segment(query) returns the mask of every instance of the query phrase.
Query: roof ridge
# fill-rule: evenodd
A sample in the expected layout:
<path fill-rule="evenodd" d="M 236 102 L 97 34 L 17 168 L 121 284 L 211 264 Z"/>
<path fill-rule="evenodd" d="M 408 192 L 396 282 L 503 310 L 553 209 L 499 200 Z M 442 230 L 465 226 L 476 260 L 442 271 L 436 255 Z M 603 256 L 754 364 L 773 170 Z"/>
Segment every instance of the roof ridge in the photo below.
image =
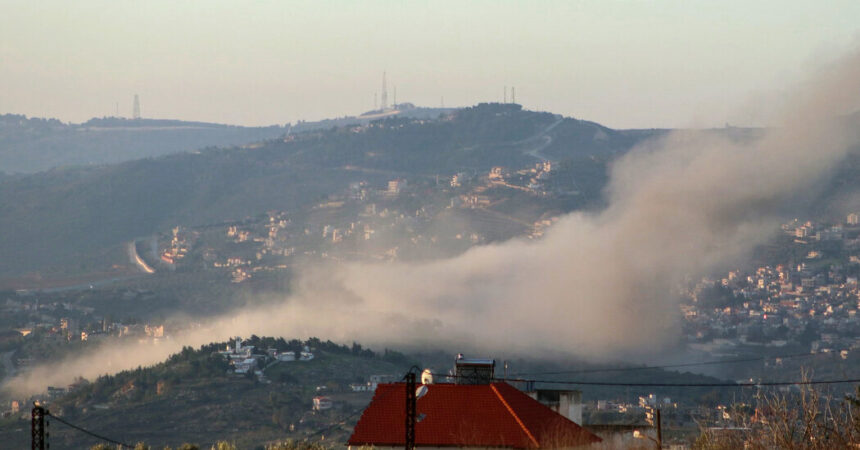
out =
<path fill-rule="evenodd" d="M 522 429 L 526 434 L 533 444 L 539 449 L 540 445 L 536 439 L 522 421 L 510 405 L 504 398 L 498 390 L 494 384 L 489 384 L 492 390 L 515 420 Z"/>

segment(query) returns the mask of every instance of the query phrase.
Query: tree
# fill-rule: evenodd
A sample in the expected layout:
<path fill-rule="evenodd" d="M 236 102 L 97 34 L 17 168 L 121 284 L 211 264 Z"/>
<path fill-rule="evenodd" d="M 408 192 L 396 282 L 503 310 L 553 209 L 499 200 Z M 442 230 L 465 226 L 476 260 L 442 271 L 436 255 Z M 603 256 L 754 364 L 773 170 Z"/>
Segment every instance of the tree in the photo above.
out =
<path fill-rule="evenodd" d="M 694 449 L 707 450 L 717 450 L 737 448 L 759 449 L 763 450 L 774 448 L 819 450 L 838 448 L 854 448 L 860 446 L 860 411 L 856 410 L 860 402 L 858 396 L 850 396 L 840 402 L 824 394 L 814 386 L 806 384 L 800 386 L 799 392 L 785 394 L 776 392 L 763 395 L 757 408 L 746 414 L 738 413 L 733 419 L 735 426 L 730 428 L 704 428 L 694 445 Z M 739 413 L 742 408 L 734 408 Z"/>

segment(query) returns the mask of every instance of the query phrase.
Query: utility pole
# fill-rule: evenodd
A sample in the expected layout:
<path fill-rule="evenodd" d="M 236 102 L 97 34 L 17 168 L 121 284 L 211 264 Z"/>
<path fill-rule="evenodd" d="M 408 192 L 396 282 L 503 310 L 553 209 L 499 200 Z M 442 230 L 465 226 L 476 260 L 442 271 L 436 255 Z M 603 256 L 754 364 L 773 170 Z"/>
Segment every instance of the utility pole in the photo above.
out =
<path fill-rule="evenodd" d="M 655 420 L 656 418 L 657 444 L 658 448 L 662 450 L 662 437 L 661 414 L 661 409 L 657 408 L 655 412 L 656 415 Z"/>
<path fill-rule="evenodd" d="M 47 446 L 45 423 L 45 416 L 47 415 L 47 411 L 42 407 L 35 403 L 32 410 L 31 429 L 31 450 L 46 450 Z"/>
<path fill-rule="evenodd" d="M 410 370 L 406 375 L 406 399 L 405 446 L 405 450 L 414 450 L 415 446 L 416 404 L 417 406 L 416 389 L 416 374 Z"/>

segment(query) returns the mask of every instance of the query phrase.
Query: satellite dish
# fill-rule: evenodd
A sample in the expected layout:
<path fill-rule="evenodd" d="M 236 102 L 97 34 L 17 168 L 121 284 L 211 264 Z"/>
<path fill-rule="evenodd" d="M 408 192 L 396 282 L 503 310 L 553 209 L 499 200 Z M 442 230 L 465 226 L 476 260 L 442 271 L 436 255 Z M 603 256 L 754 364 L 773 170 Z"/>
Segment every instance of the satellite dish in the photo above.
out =
<path fill-rule="evenodd" d="M 422 372 L 421 377 L 421 383 L 425 385 L 432 384 L 433 384 L 433 375 L 430 369 L 426 369 Z"/>
<path fill-rule="evenodd" d="M 426 395 L 429 389 L 428 389 L 427 385 L 423 385 L 416 389 L 416 400 L 419 399 L 425 395 Z"/>

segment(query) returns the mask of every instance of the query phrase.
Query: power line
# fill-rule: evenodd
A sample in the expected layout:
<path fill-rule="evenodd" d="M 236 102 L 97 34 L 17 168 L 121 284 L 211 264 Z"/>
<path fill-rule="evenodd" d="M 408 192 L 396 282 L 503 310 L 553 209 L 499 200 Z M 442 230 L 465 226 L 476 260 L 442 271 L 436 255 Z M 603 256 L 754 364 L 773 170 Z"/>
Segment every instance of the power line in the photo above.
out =
<path fill-rule="evenodd" d="M 51 414 L 49 411 L 45 413 L 52 418 L 76 430 L 89 435 L 96 438 L 107 442 L 125 447 L 134 448 L 134 445 L 129 444 L 106 437 L 85 429 L 79 426 L 73 424 L 58 416 Z"/>
<path fill-rule="evenodd" d="M 572 380 L 549 380 L 518 378 L 505 378 L 499 380 L 506 381 L 532 383 L 561 384 L 604 386 L 633 387 L 730 387 L 734 388 L 745 387 L 783 386 L 800 385 L 820 385 L 831 384 L 860 383 L 860 378 L 854 379 L 820 380 L 776 381 L 733 383 L 726 382 L 718 383 L 662 383 L 644 382 L 640 383 L 632 382 L 610 382 L 594 381 Z M 458 378 L 458 375 L 442 374 L 432 374 L 435 376 L 451 378 Z"/>
<path fill-rule="evenodd" d="M 729 360 L 718 360 L 690 363 L 685 363 L 665 365 L 613 368 L 583 369 L 560 371 L 536 372 L 526 372 L 513 374 L 514 376 L 570 374 L 583 373 L 616 372 L 633 371 L 659 369 L 686 367 L 709 365 L 714 365 L 761 361 L 772 359 L 785 359 L 815 356 L 817 354 L 806 353 L 794 354 L 781 356 L 763 357 L 745 358 Z"/>
<path fill-rule="evenodd" d="M 323 428 L 315 432 L 305 436 L 305 439 L 311 438 L 326 432 L 335 428 L 339 426 L 345 425 L 348 421 L 357 415 L 363 412 L 365 410 L 357 410 L 337 423 L 333 425 Z M 377 401 L 381 401 L 389 396 L 394 391 L 389 391 L 377 399 Z M 410 371 L 414 368 L 417 366 L 413 366 Z"/>
<path fill-rule="evenodd" d="M 364 410 L 357 410 L 339 422 L 325 428 L 319 430 L 309 435 L 305 436 L 305 439 L 311 438 L 316 436 L 327 432 L 337 427 L 345 425 L 348 421 L 363 411 Z"/>
<path fill-rule="evenodd" d="M 569 384 L 603 386 L 642 387 L 734 387 L 732 388 L 747 387 L 782 386 L 803 385 L 820 385 L 831 384 L 860 383 L 860 378 L 856 379 L 822 380 L 796 381 L 772 382 L 719 383 L 641 383 L 619 382 L 599 382 L 574 380 L 568 381 L 546 380 L 506 379 L 506 381 L 535 382 L 557 384 Z"/>

